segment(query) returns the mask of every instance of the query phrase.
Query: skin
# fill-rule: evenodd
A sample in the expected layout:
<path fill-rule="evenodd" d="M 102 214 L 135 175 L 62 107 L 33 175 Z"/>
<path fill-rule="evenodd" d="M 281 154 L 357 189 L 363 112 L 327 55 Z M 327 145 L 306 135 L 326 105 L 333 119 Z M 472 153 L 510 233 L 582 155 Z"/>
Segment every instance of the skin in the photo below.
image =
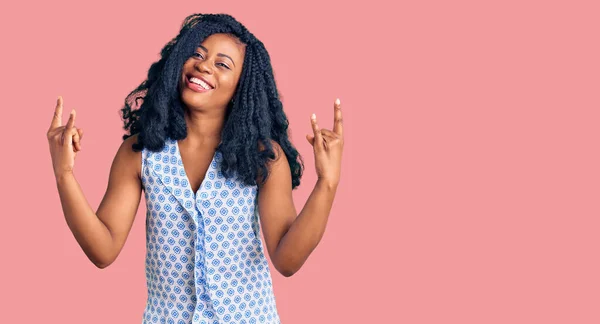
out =
<path fill-rule="evenodd" d="M 73 173 L 75 156 L 80 151 L 83 131 L 75 126 L 76 112 L 72 110 L 68 123 L 62 127 L 63 99 L 59 96 L 51 124 L 47 133 L 57 186 L 66 222 L 86 255 L 97 267 L 104 268 L 114 262 L 125 244 L 141 199 L 142 190 L 141 177 L 141 152 L 132 152 L 131 145 L 137 141 L 137 135 L 131 136 L 121 144 L 112 163 L 107 190 L 96 212 L 89 205 Z M 340 179 L 341 159 L 344 144 L 341 107 L 338 98 L 334 105 L 334 124 L 332 130 L 320 128 L 314 114 L 310 117 L 313 133 L 305 137 L 312 146 L 318 179 L 301 212 L 297 213 L 292 197 L 291 171 L 286 157 L 278 143 L 271 141 L 277 156 L 269 165 L 270 175 L 258 189 L 258 207 L 262 229 L 268 253 L 275 268 L 284 276 L 290 276 L 298 271 L 322 238 Z M 197 192 L 219 143 L 227 105 L 235 92 L 244 63 L 245 46 L 234 37 L 224 34 L 215 34 L 205 39 L 195 54 L 184 63 L 179 89 L 182 100 L 187 107 L 185 117 L 189 135 L 178 143 L 185 170 L 193 190 Z M 202 77 L 215 88 L 201 94 L 185 86 L 186 77 L 191 74 Z"/>

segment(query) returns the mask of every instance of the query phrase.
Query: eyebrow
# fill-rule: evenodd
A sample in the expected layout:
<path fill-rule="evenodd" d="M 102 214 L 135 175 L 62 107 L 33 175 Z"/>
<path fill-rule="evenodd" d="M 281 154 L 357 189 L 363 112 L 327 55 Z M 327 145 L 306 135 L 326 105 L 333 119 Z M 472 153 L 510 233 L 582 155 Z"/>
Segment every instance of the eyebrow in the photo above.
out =
<path fill-rule="evenodd" d="M 234 61 L 231 57 L 227 55 L 222 53 L 218 53 L 217 56 L 221 57 L 225 57 L 230 59 L 232 62 L 235 67 L 235 63 Z M 208 53 L 209 51 L 204 46 L 200 45 L 198 47 L 202 49 L 206 52 Z"/>

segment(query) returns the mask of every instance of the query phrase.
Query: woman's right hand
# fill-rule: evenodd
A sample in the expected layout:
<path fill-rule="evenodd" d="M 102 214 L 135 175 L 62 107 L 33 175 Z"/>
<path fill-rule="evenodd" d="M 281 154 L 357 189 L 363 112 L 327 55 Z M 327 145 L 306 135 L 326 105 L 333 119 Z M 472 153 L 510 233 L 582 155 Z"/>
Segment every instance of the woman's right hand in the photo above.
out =
<path fill-rule="evenodd" d="M 63 99 L 59 96 L 52 121 L 47 133 L 55 177 L 58 179 L 67 173 L 72 173 L 74 168 L 74 162 L 77 152 L 81 150 L 81 140 L 83 136 L 83 130 L 79 129 L 74 126 L 75 120 L 75 110 L 72 110 L 66 126 L 62 126 Z"/>

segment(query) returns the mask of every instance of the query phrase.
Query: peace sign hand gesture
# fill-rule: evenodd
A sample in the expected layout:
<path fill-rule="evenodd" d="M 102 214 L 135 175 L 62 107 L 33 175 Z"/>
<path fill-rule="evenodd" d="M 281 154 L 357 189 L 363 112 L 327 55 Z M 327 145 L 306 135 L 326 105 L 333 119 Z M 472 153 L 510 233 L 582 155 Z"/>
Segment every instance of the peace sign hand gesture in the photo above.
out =
<path fill-rule="evenodd" d="M 77 152 L 81 150 L 81 146 L 80 142 L 83 136 L 83 130 L 75 127 L 75 110 L 72 110 L 66 126 L 62 126 L 63 99 L 59 96 L 52 121 L 47 133 L 54 172 L 57 179 L 66 173 L 73 171 L 74 165 L 74 160 Z"/>
<path fill-rule="evenodd" d="M 340 104 L 340 100 L 336 99 L 334 106 L 334 122 L 333 131 L 326 129 L 320 129 L 317 123 L 315 114 L 312 114 L 311 119 L 313 134 L 306 137 L 308 141 L 313 147 L 315 159 L 315 164 L 318 180 L 323 181 L 336 188 L 340 180 L 341 162 L 344 141 L 343 137 L 342 122 L 342 114 Z"/>

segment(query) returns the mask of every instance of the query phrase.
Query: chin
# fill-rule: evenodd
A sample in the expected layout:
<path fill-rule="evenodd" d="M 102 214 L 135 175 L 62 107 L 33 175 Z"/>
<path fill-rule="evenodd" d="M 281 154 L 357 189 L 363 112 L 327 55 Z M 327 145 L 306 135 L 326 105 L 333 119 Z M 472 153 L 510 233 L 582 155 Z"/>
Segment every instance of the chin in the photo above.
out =
<path fill-rule="evenodd" d="M 195 95 L 186 91 L 180 95 L 180 98 L 183 104 L 191 108 L 195 108 L 202 109 L 200 108 L 205 107 L 210 104 L 209 103 L 206 99 L 207 98 L 199 98 Z"/>
<path fill-rule="evenodd" d="M 210 105 L 203 103 L 195 102 L 183 101 L 183 103 L 188 109 L 200 111 L 205 111 L 210 109 Z"/>

